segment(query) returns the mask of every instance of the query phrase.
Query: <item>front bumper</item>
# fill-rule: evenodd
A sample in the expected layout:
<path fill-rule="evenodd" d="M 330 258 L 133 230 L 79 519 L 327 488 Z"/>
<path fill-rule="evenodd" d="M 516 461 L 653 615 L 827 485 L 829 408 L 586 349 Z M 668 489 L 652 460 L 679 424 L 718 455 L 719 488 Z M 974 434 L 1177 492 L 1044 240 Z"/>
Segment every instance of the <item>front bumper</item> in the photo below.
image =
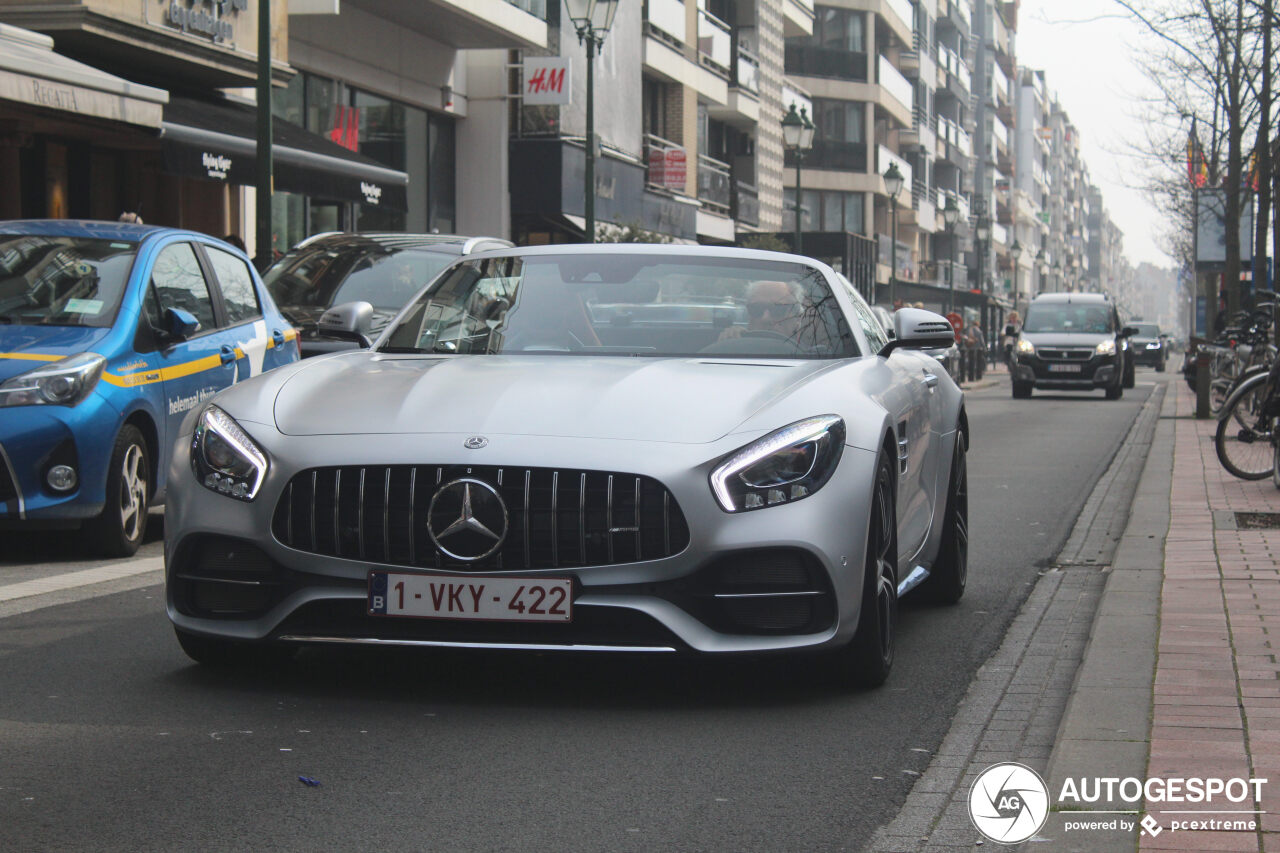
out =
<path fill-rule="evenodd" d="M 1086 359 L 1046 359 L 1038 355 L 1018 354 L 1017 381 L 1033 384 L 1035 388 L 1051 388 L 1075 390 L 1089 390 L 1111 386 L 1117 381 L 1117 355 L 1093 355 Z"/>
<path fill-rule="evenodd" d="M 120 417 L 119 413 L 95 392 L 77 406 L 16 406 L 0 410 L 0 524 L 7 527 L 32 522 L 74 522 L 99 515 L 104 504 L 107 473 Z M 50 467 L 57 464 L 71 465 L 77 472 L 77 486 L 68 492 L 57 492 L 47 484 L 46 476 Z"/>
<path fill-rule="evenodd" d="M 1158 366 L 1165 362 L 1166 354 L 1163 348 L 1149 349 L 1144 347 L 1134 348 L 1134 360 L 1136 365 Z"/>
<path fill-rule="evenodd" d="M 211 491 L 194 480 L 184 440 L 175 444 L 166 509 L 167 610 L 174 624 L 185 631 L 236 640 L 582 650 L 755 652 L 841 645 L 850 639 L 859 617 L 867 511 L 877 455 L 846 446 L 834 476 L 820 491 L 797 502 L 739 514 L 723 513 L 711 493 L 707 475 L 715 462 L 753 437 L 734 436 L 713 445 L 630 445 L 621 454 L 616 442 L 499 436 L 483 451 L 460 450 L 464 436 L 380 436 L 374 448 L 358 448 L 345 436 L 280 437 L 272 428 L 241 422 L 267 452 L 272 464 L 256 501 L 246 504 Z M 517 447 L 516 459 L 536 459 L 542 467 L 602 471 L 624 470 L 655 479 L 669 490 L 688 522 L 689 545 L 670 557 L 587 567 L 483 570 L 434 569 L 308 552 L 286 546 L 273 531 L 273 515 L 295 473 L 329 461 L 381 471 L 388 465 L 509 465 L 494 446 Z M 372 616 L 367 612 L 369 571 L 423 571 L 471 581 L 487 577 L 570 578 L 574 588 L 572 624 L 471 622 Z M 734 597 L 740 572 L 786 584 L 787 602 L 779 587 L 752 587 L 750 595 Z"/>

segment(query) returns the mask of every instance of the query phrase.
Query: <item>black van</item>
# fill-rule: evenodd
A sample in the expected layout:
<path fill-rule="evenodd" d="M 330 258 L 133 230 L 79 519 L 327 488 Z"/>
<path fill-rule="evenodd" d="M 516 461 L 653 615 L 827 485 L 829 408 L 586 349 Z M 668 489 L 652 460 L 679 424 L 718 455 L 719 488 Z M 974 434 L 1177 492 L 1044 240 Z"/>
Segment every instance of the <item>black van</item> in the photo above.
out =
<path fill-rule="evenodd" d="M 1107 399 L 1120 399 L 1125 387 L 1133 387 L 1134 362 L 1128 340 L 1136 331 L 1135 327 L 1122 325 L 1114 302 L 1102 293 L 1053 293 L 1036 296 L 1028 309 L 1019 337 L 1014 346 L 1016 363 L 1012 381 L 1012 397 L 1029 398 L 1033 389 L 1084 390 L 1105 389 Z"/>

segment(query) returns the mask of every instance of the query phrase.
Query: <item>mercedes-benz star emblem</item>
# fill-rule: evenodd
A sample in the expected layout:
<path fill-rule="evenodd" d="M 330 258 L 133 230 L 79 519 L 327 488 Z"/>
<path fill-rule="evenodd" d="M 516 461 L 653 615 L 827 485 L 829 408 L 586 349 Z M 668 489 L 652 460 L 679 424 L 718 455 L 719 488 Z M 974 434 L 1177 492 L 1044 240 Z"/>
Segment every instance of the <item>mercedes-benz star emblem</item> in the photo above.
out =
<path fill-rule="evenodd" d="M 474 450 L 486 447 L 489 443 L 487 438 L 483 436 L 477 435 L 466 438 L 464 442 L 464 446 L 465 448 Z"/>
<path fill-rule="evenodd" d="M 470 562 L 480 560 L 494 553 L 502 544 L 508 532 L 508 515 L 505 505 L 497 491 L 484 481 L 468 478 L 461 478 L 441 486 L 434 495 L 428 508 L 427 530 L 432 540 L 442 553 L 455 559 Z"/>

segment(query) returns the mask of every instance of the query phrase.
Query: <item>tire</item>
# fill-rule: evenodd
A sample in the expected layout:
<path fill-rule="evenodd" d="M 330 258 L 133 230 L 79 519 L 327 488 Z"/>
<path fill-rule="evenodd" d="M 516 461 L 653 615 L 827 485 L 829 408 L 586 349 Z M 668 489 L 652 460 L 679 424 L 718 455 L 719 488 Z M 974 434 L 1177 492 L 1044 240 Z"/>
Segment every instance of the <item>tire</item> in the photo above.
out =
<path fill-rule="evenodd" d="M 86 524 L 86 533 L 95 552 L 111 557 L 127 557 L 135 554 L 145 537 L 150 496 L 150 481 L 151 462 L 147 445 L 140 431 L 131 424 L 125 424 L 117 435 L 108 469 L 105 504 L 101 514 Z"/>
<path fill-rule="evenodd" d="M 175 634 L 184 653 L 194 661 L 202 665 L 215 668 L 266 668 L 285 664 L 296 655 L 296 648 L 284 645 L 234 641 L 190 633 L 174 626 Z"/>
<path fill-rule="evenodd" d="M 843 673 L 850 684 L 862 687 L 878 687 L 887 680 L 893 664 L 897 615 L 897 528 L 892 476 L 888 458 L 882 456 L 878 464 L 868 529 L 861 607 L 858 624 L 853 640 L 843 651 Z"/>
<path fill-rule="evenodd" d="M 1156 363 L 1155 368 L 1155 372 L 1162 373 L 1166 372 L 1166 361 L 1162 358 Z"/>
<path fill-rule="evenodd" d="M 1117 384 L 1107 388 L 1105 394 L 1107 400 L 1118 400 L 1122 398 L 1124 388 L 1122 384 Z"/>
<path fill-rule="evenodd" d="M 1262 480 L 1273 474 L 1275 467 L 1275 449 L 1272 445 L 1272 422 L 1260 415 L 1266 394 L 1266 382 L 1262 381 L 1254 384 L 1236 395 L 1220 415 L 1214 441 L 1218 458 L 1224 469 L 1237 478 L 1248 480 Z"/>
<path fill-rule="evenodd" d="M 965 436 L 961 430 L 957 430 L 955 451 L 953 455 L 941 545 L 931 573 L 926 583 L 926 589 L 931 599 L 939 603 L 951 605 L 959 602 L 965 591 L 967 580 L 968 542 L 968 518 L 967 458 Z"/>
<path fill-rule="evenodd" d="M 1033 387 L 1031 383 L 1016 381 L 1012 381 L 1012 397 L 1015 399 L 1025 399 L 1031 397 Z"/>
<path fill-rule="evenodd" d="M 1276 442 L 1274 435 L 1272 439 L 1273 455 L 1273 459 L 1272 480 L 1277 489 L 1280 489 L 1280 442 Z"/>

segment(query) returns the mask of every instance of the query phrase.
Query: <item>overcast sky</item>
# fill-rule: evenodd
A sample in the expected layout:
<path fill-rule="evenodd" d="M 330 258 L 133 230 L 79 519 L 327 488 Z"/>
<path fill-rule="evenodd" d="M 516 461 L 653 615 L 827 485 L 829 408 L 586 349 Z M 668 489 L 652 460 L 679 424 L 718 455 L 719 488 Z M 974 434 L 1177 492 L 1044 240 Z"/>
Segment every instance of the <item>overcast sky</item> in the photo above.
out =
<path fill-rule="evenodd" d="M 1025 67 L 1045 69 L 1048 89 L 1056 94 L 1082 136 L 1083 152 L 1093 183 L 1100 187 L 1111 218 L 1123 232 L 1125 254 L 1134 266 L 1144 261 L 1163 266 L 1173 266 L 1172 260 L 1159 248 L 1158 235 L 1168 224 L 1145 193 L 1127 186 L 1138 182 L 1130 176 L 1143 167 L 1128 154 L 1128 145 L 1146 140 L 1138 99 L 1152 90 L 1133 60 L 1135 47 L 1146 41 L 1140 26 L 1127 19 L 1113 0 L 1022 0 L 1016 37 L 1016 61 Z"/>

